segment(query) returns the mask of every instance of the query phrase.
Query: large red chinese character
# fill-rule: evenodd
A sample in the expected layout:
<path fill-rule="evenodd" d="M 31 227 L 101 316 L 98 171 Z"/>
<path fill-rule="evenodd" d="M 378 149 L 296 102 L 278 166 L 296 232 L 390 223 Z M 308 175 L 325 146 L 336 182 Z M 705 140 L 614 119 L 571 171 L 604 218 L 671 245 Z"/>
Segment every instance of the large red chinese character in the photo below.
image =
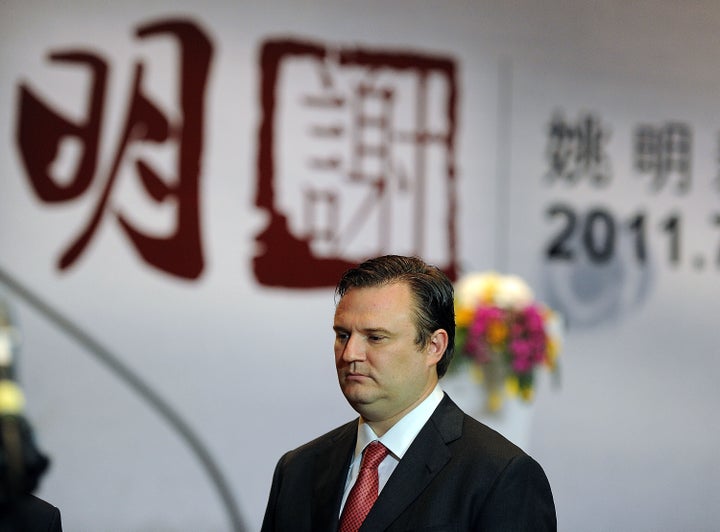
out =
<path fill-rule="evenodd" d="M 175 227 L 170 234 L 162 236 L 149 235 L 137 230 L 123 214 L 114 214 L 142 257 L 151 265 L 176 276 L 195 280 L 202 272 L 204 267 L 199 221 L 199 188 L 200 166 L 203 144 L 203 103 L 212 50 L 211 40 L 194 23 L 182 20 L 166 20 L 140 27 L 136 34 L 141 39 L 161 35 L 172 35 L 179 42 L 180 60 L 177 120 L 171 120 L 147 96 L 143 88 L 145 66 L 139 61 L 135 67 L 135 75 L 126 118 L 104 186 L 89 221 L 60 257 L 59 268 L 66 269 L 74 263 L 86 247 L 109 208 L 110 197 L 122 162 L 133 143 L 173 143 L 176 147 L 176 176 L 164 176 L 140 158 L 134 159 L 134 165 L 146 193 L 155 203 L 175 205 Z M 91 71 L 91 87 L 86 116 L 81 121 L 73 122 L 54 110 L 25 85 L 21 85 L 18 136 L 19 149 L 31 183 L 40 200 L 50 203 L 63 202 L 75 199 L 84 194 L 96 176 L 108 69 L 106 61 L 94 54 L 82 50 L 50 54 L 51 61 L 84 65 Z M 60 180 L 51 170 L 63 142 L 74 140 L 83 147 L 72 179 Z"/>
<path fill-rule="evenodd" d="M 268 214 L 268 223 L 256 236 L 258 248 L 252 264 L 257 281 L 263 285 L 299 288 L 333 286 L 344 270 L 367 257 L 390 253 L 420 256 L 438 265 L 454 279 L 458 270 L 456 238 L 457 209 L 455 155 L 457 100 L 456 64 L 454 58 L 410 52 L 333 46 L 291 39 L 265 40 L 260 52 L 261 84 L 259 95 L 262 114 L 258 137 L 256 205 Z"/>

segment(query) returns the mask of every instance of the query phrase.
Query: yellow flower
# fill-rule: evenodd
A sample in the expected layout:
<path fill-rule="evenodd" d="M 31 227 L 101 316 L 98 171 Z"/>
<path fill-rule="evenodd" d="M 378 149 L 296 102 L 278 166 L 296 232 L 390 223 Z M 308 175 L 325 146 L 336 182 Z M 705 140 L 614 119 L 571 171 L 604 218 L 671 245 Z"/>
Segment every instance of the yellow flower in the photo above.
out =
<path fill-rule="evenodd" d="M 481 304 L 485 305 L 492 304 L 496 292 L 500 281 L 500 276 L 494 272 L 482 273 L 469 274 L 461 278 L 458 282 L 455 288 L 455 292 L 456 300 L 461 308 L 465 307 L 474 309 Z"/>
<path fill-rule="evenodd" d="M 514 309 L 521 309 L 531 304 L 534 298 L 534 294 L 530 288 L 520 277 L 512 275 L 508 275 L 499 277 L 493 298 L 496 305 L 501 308 Z"/>
<path fill-rule="evenodd" d="M 488 395 L 487 402 L 487 407 L 490 412 L 495 412 L 499 411 L 502 406 L 503 402 L 503 398 L 502 393 L 495 390 L 491 390 Z"/>
<path fill-rule="evenodd" d="M 505 387 L 506 391 L 509 396 L 514 397 L 518 395 L 519 389 L 519 384 L 518 379 L 514 376 L 509 376 L 505 382 Z"/>
<path fill-rule="evenodd" d="M 552 369 L 556 367 L 559 353 L 560 349 L 559 342 L 553 338 L 549 338 L 547 342 L 546 351 L 546 362 L 548 367 Z"/>
<path fill-rule="evenodd" d="M 480 299 L 483 304 L 491 305 L 495 302 L 496 296 L 501 285 L 501 277 L 496 274 L 492 273 L 487 276 L 480 292 Z"/>
<path fill-rule="evenodd" d="M 492 305 L 509 309 L 519 309 L 531 304 L 534 298 L 532 290 L 520 277 L 512 275 L 501 275 L 493 271 L 481 273 L 474 273 L 463 276 L 457 283 L 455 287 L 456 300 L 460 307 L 475 308 L 480 305 Z"/>
<path fill-rule="evenodd" d="M 489 343 L 493 346 L 498 346 L 504 342 L 507 337 L 508 333 L 508 327 L 503 321 L 499 320 L 492 320 L 488 323 L 487 334 L 487 338 Z"/>
<path fill-rule="evenodd" d="M 520 389 L 520 395 L 523 400 L 528 402 L 532 401 L 534 394 L 534 390 L 530 387 L 524 387 Z"/>
<path fill-rule="evenodd" d="M 469 327 L 472 321 L 474 314 L 474 309 L 467 307 L 457 307 L 455 313 L 456 327 Z"/>

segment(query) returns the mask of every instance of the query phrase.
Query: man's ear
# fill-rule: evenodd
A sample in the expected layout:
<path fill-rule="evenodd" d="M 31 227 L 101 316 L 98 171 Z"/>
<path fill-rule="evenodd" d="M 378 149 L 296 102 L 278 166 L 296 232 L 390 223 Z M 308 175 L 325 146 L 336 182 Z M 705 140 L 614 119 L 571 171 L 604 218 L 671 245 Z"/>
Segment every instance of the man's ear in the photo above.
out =
<path fill-rule="evenodd" d="M 443 329 L 438 329 L 432 333 L 427 348 L 428 361 L 429 365 L 435 365 L 440 361 L 448 346 L 448 333 Z"/>

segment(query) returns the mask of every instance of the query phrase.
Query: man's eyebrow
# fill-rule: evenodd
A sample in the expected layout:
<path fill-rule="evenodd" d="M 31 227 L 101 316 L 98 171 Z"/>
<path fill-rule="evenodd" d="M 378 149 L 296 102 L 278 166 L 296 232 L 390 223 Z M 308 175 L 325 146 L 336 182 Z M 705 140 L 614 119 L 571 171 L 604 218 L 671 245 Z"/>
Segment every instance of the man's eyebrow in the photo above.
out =
<path fill-rule="evenodd" d="M 379 333 L 387 335 L 393 334 L 387 329 L 380 327 L 367 327 L 360 330 L 365 334 L 377 334 Z M 337 332 L 347 332 L 349 329 L 345 327 L 338 325 L 333 325 L 333 330 Z"/>
<path fill-rule="evenodd" d="M 391 333 L 390 331 L 384 328 L 380 327 L 368 327 L 361 330 L 366 334 L 370 333 L 374 333 L 375 334 L 380 333 L 386 335 L 390 335 Z"/>

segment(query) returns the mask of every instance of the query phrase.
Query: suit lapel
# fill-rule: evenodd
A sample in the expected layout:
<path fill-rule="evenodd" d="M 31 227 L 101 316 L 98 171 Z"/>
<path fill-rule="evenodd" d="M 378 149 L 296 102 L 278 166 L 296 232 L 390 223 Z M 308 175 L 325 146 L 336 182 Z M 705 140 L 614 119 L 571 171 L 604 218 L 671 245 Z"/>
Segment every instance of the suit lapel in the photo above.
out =
<path fill-rule="evenodd" d="M 451 454 L 446 444 L 460 437 L 462 432 L 463 412 L 446 396 L 410 446 L 383 489 L 360 530 L 384 530 L 403 512 L 411 505 L 450 459 Z"/>
<path fill-rule="evenodd" d="M 346 424 L 335 437 L 329 438 L 325 447 L 319 450 L 316 457 L 314 474 L 316 479 L 313 499 L 315 503 L 313 509 L 315 530 L 337 530 L 339 511 L 349 466 L 357 439 L 357 420 Z"/>

